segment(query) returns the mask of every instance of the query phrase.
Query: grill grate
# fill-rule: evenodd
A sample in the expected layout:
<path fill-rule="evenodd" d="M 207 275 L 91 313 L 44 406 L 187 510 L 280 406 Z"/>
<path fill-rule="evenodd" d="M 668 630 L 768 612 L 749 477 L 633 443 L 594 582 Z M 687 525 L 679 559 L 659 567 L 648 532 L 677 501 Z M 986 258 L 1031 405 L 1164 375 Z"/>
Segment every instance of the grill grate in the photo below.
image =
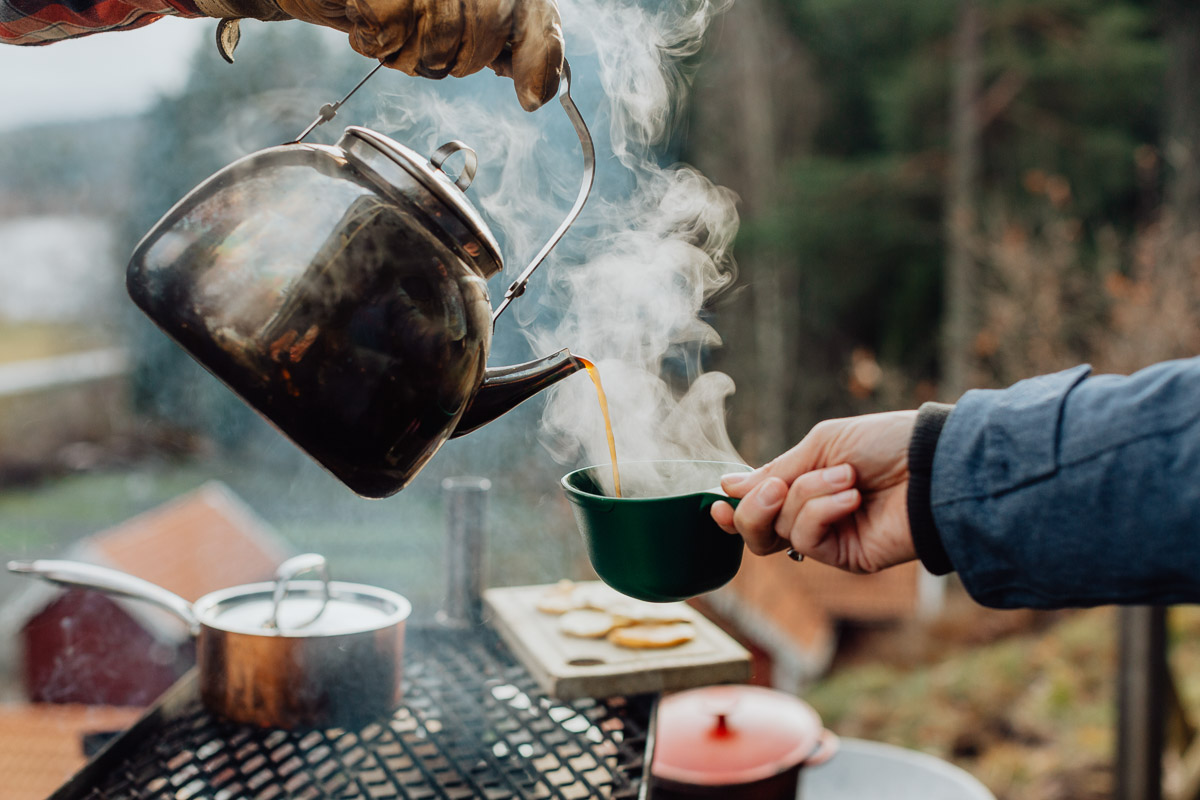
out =
<path fill-rule="evenodd" d="M 391 716 L 357 730 L 280 731 L 260 729 L 218 721 L 200 706 L 194 683 L 180 685 L 137 725 L 115 740 L 51 799 L 56 800 L 341 800 L 462 800 L 469 798 L 496 800 L 608 798 L 634 800 L 641 782 L 650 698 L 564 701 L 548 698 L 490 630 L 468 633 L 409 629 L 406 648 L 404 705 Z"/>

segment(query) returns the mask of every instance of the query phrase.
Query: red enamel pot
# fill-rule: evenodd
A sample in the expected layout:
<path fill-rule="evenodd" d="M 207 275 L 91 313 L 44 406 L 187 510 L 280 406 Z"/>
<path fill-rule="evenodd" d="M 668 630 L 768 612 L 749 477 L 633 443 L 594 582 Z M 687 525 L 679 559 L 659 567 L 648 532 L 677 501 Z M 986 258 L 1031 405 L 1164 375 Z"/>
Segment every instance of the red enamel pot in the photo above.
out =
<path fill-rule="evenodd" d="M 837 753 L 838 738 L 823 726 L 818 714 L 806 703 L 792 695 L 767 688 L 745 685 L 703 687 L 668 695 L 660 701 L 655 716 L 651 760 L 650 797 L 654 800 L 703 797 L 736 800 L 796 800 L 801 768 L 825 763 Z"/>

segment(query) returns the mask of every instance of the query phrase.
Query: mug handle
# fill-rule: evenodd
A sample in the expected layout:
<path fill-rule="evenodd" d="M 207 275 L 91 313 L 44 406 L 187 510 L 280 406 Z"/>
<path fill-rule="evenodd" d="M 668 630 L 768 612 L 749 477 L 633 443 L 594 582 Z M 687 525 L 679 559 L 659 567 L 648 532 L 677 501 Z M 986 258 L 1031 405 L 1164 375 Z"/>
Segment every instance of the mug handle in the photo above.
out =
<path fill-rule="evenodd" d="M 717 501 L 722 500 L 729 503 L 735 510 L 741 498 L 733 498 L 719 491 L 710 491 L 702 492 L 702 510 L 706 511 Z M 796 562 L 800 562 L 804 560 L 804 555 L 793 548 L 789 547 L 786 551 L 786 555 L 792 560 Z"/>

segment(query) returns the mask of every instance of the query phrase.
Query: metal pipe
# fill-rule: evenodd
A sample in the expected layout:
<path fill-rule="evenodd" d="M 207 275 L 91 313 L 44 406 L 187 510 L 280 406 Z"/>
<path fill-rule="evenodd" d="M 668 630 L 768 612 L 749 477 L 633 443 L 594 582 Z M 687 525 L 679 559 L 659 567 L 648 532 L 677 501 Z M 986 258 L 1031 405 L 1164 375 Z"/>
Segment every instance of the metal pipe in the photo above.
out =
<path fill-rule="evenodd" d="M 1139 606 L 1119 608 L 1119 640 L 1117 745 L 1114 800 L 1162 800 L 1162 762 L 1165 728 L 1166 681 L 1168 677 L 1166 654 L 1166 609 L 1162 607 Z"/>
<path fill-rule="evenodd" d="M 443 479 L 442 486 L 446 516 L 445 556 L 447 584 L 444 605 L 436 616 L 438 623 L 446 627 L 465 628 L 482 624 L 483 557 L 485 534 L 486 500 L 491 484 L 487 478 L 464 476 Z"/>

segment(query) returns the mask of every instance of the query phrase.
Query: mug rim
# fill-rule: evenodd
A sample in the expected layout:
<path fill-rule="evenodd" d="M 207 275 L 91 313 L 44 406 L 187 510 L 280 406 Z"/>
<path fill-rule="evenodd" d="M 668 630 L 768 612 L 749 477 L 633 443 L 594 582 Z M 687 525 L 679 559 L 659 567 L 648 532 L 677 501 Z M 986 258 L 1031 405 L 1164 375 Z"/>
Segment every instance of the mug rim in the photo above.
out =
<path fill-rule="evenodd" d="M 724 496 L 718 485 L 710 489 L 686 491 L 675 494 L 657 495 L 650 497 L 619 497 L 588 492 L 573 485 L 570 481 L 573 477 L 592 470 L 611 470 L 611 462 L 591 465 L 573 470 L 562 477 L 560 483 L 568 495 L 611 502 L 628 503 L 637 503 L 654 502 L 705 495 Z M 742 463 L 704 459 L 648 459 L 638 461 L 618 462 L 625 465 L 666 464 L 705 464 L 720 465 L 731 468 L 726 472 L 742 471 L 751 473 L 754 468 Z"/>

